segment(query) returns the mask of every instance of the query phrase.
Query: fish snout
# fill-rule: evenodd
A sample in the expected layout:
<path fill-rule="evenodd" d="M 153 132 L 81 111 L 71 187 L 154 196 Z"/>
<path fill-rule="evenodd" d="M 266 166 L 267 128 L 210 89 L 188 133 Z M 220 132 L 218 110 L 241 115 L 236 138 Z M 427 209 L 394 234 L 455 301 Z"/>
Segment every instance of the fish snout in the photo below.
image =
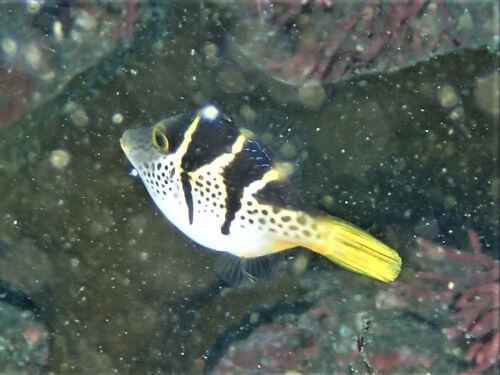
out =
<path fill-rule="evenodd" d="M 125 154 L 128 154 L 131 148 L 131 141 L 130 139 L 131 135 L 129 130 L 128 130 L 124 132 L 120 139 L 120 145 L 122 149 Z"/>

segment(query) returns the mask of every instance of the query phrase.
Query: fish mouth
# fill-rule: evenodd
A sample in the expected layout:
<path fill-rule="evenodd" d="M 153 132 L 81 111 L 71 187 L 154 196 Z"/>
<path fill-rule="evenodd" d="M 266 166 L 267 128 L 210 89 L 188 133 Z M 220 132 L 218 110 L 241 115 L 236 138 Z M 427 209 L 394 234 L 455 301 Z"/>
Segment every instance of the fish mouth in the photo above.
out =
<path fill-rule="evenodd" d="M 127 129 L 122 135 L 120 139 L 120 145 L 125 155 L 133 165 L 140 164 L 141 162 L 148 161 L 154 156 L 154 149 L 151 143 L 150 134 L 150 128 L 144 127 L 146 128 Z"/>
<path fill-rule="evenodd" d="M 130 138 L 130 130 L 129 132 L 128 130 L 124 132 L 120 139 L 120 145 L 124 153 L 127 155 L 129 154 L 131 148 L 130 143 L 131 145 Z"/>

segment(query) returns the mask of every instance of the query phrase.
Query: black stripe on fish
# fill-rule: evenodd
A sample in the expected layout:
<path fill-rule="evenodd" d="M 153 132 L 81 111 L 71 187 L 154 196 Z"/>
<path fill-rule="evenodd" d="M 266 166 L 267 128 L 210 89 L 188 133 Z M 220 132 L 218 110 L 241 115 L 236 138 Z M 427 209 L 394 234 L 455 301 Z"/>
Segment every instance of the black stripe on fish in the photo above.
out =
<path fill-rule="evenodd" d="M 192 188 L 190 180 L 188 175 L 186 171 L 182 171 L 180 176 L 183 190 L 186 203 L 188 208 L 188 212 L 189 222 L 191 225 L 193 222 L 193 207 Z"/>
<path fill-rule="evenodd" d="M 177 150 L 184 139 L 185 133 L 196 117 L 196 112 L 187 112 L 160 121 L 165 127 L 165 132 L 167 135 L 169 143 L 169 152 L 173 152 L 177 151 Z"/>
<path fill-rule="evenodd" d="M 268 149 L 252 139 L 247 139 L 244 144 L 242 150 L 236 154 L 232 162 L 225 167 L 222 173 L 223 178 L 226 182 L 226 211 L 224 223 L 221 227 L 221 233 L 225 235 L 229 234 L 229 229 L 237 211 L 241 208 L 241 200 L 244 188 L 248 186 L 249 184 L 262 178 L 265 173 L 272 168 L 272 154 Z"/>
<path fill-rule="evenodd" d="M 200 115 L 200 122 L 192 135 L 191 140 L 185 153 L 182 158 L 181 165 L 183 170 L 188 171 L 193 171 L 211 162 L 222 154 L 231 152 L 232 146 L 239 135 L 239 129 L 222 114 L 211 120 Z"/>

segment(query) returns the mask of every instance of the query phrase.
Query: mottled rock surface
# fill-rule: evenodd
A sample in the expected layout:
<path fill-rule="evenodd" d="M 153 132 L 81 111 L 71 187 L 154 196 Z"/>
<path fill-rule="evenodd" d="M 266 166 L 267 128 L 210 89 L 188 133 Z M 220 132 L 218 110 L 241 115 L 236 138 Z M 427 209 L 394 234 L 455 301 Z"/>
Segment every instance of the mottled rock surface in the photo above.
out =
<path fill-rule="evenodd" d="M 465 228 L 472 227 L 481 233 L 484 252 L 491 255 L 498 251 L 498 193 L 497 154 L 498 124 L 491 105 L 483 108 L 478 79 L 495 73 L 498 66 L 498 57 L 487 48 L 459 50 L 390 74 L 365 75 L 321 87 L 323 99 L 307 107 L 297 102 L 298 88 L 270 79 L 258 69 L 245 70 L 225 42 L 215 9 L 201 8 L 194 1 L 168 8 L 169 16 L 138 31 L 131 45 L 119 47 L 96 65 L 75 76 L 60 93 L 0 132 L 0 243 L 0 278 L 16 284 L 36 301 L 51 330 L 50 369 L 55 372 L 123 373 L 202 372 L 206 365 L 205 360 L 219 338 L 253 310 L 282 303 L 299 304 L 306 302 L 320 308 L 313 292 L 318 288 L 333 299 L 338 289 L 337 276 L 350 282 L 343 285 L 342 316 L 354 317 L 361 311 L 376 315 L 376 303 L 356 301 L 355 296 L 371 297 L 384 286 L 340 270 L 335 265 L 313 257 L 313 266 L 301 267 L 240 288 L 222 288 L 212 267 L 217 255 L 198 247 L 165 222 L 147 196 L 140 182 L 129 175 L 131 169 L 120 149 L 118 139 L 124 129 L 148 124 L 208 101 L 218 102 L 239 122 L 259 134 L 266 134 L 277 150 L 288 142 L 294 146 L 282 152 L 299 161 L 295 178 L 311 204 L 360 225 L 398 249 L 405 261 L 402 277 L 418 268 L 408 255 L 415 250 L 415 234 L 460 248 L 467 242 Z M 418 345 L 418 336 L 408 334 L 396 342 L 382 337 L 380 345 L 395 351 Z M 275 321 L 295 332 L 308 318 L 292 312 Z M 407 320 L 388 312 L 397 333 L 415 329 Z M 341 323 L 334 320 L 314 323 L 322 329 L 331 323 L 335 334 L 326 337 L 324 343 L 340 334 Z M 354 337 L 360 328 L 352 318 L 344 323 Z M 302 350 L 312 347 L 307 338 L 295 348 Z M 455 369 L 455 359 L 442 365 Z M 451 91 L 456 99 L 448 100 Z M 350 348 L 351 341 L 341 344 Z"/>

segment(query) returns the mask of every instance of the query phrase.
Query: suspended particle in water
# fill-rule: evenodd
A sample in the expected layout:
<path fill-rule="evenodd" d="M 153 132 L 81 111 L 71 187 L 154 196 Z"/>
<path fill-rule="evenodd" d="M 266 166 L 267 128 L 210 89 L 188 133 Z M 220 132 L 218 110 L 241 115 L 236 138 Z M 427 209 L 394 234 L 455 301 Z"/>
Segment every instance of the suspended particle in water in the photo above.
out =
<path fill-rule="evenodd" d="M 112 117 L 112 122 L 115 124 L 120 124 L 122 123 L 124 118 L 122 114 L 120 113 L 114 113 Z"/>
<path fill-rule="evenodd" d="M 10 38 L 4 38 L 1 43 L 2 49 L 5 53 L 6 55 L 11 56 L 15 55 L 16 54 L 18 49 L 16 41 Z"/>
<path fill-rule="evenodd" d="M 42 2 L 43 1 L 37 0 L 28 0 L 26 3 L 26 9 L 28 13 L 35 14 L 39 12 L 41 8 Z"/>
<path fill-rule="evenodd" d="M 63 169 L 68 165 L 71 160 L 71 156 L 67 151 L 60 149 L 51 152 L 50 157 L 50 162 L 53 167 L 57 169 Z"/>
<path fill-rule="evenodd" d="M 64 34 L 63 27 L 62 23 L 58 20 L 55 20 L 52 26 L 52 30 L 55 38 L 57 42 L 61 42 L 64 38 Z"/>
<path fill-rule="evenodd" d="M 70 117 L 73 123 L 78 126 L 82 127 L 87 125 L 89 121 L 89 118 L 87 112 L 81 107 L 79 106 L 78 105 L 70 115 Z"/>

